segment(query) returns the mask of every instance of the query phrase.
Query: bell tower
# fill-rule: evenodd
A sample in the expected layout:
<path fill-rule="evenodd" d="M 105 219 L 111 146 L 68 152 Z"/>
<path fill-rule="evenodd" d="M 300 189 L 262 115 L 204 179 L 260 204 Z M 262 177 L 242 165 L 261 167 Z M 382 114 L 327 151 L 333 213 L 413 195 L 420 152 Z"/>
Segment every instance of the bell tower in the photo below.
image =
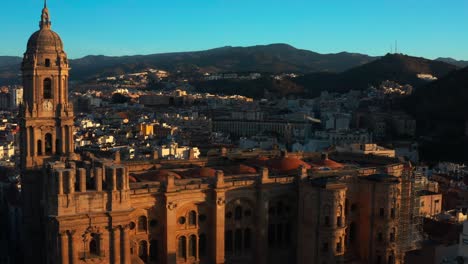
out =
<path fill-rule="evenodd" d="M 22 63 L 22 72 L 24 91 L 24 101 L 20 111 L 21 121 L 21 166 L 23 170 L 31 170 L 40 169 L 46 160 L 57 159 L 61 157 L 68 156 L 74 152 L 73 129 L 74 115 L 72 106 L 68 100 L 68 89 L 69 67 L 67 56 L 63 49 L 63 43 L 58 34 L 51 30 L 50 14 L 45 2 L 38 30 L 29 39 Z"/>
<path fill-rule="evenodd" d="M 20 108 L 20 145 L 22 196 L 22 242 L 24 263 L 51 263 L 46 261 L 46 252 L 51 251 L 47 246 L 47 227 L 48 220 L 46 212 L 47 205 L 45 203 L 49 187 L 54 186 L 47 186 L 47 175 L 43 165 L 49 162 L 75 158 L 74 153 L 73 128 L 74 120 L 73 108 L 68 99 L 68 88 L 69 66 L 67 56 L 64 51 L 62 41 L 58 34 L 51 30 L 50 14 L 46 2 L 44 2 L 38 30 L 29 38 L 21 67 L 24 91 L 23 102 Z"/>

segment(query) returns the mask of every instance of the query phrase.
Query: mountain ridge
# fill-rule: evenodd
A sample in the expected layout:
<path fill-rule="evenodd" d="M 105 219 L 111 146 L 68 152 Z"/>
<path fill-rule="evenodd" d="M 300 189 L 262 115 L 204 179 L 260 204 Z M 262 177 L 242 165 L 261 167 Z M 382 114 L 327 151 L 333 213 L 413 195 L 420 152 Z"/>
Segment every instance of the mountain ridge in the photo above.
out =
<path fill-rule="evenodd" d="M 418 78 L 417 74 L 430 74 L 438 78 L 442 77 L 458 69 L 458 67 L 448 63 L 426 59 L 421 57 L 417 57 L 400 54 L 388 54 L 371 62 L 348 70 L 341 73 L 332 74 L 314 73 L 308 74 L 298 78 L 296 82 L 301 85 L 308 88 L 308 93 L 312 96 L 318 96 L 322 90 L 326 90 L 332 92 L 345 92 L 351 90 L 360 90 L 368 88 L 370 86 L 378 86 L 382 81 L 389 80 L 395 81 L 401 84 L 409 84 L 415 87 L 423 86 L 428 82 Z"/>
<path fill-rule="evenodd" d="M 333 72 L 341 72 L 374 60 L 379 57 L 374 57 L 363 54 L 343 52 L 331 54 L 322 54 L 307 50 L 299 49 L 287 44 L 278 43 L 274 44 L 240 47 L 226 46 L 207 50 L 197 51 L 162 53 L 146 55 L 113 56 L 97 55 L 89 55 L 82 58 L 70 60 L 70 65 L 72 69 L 70 73 L 71 79 L 81 81 L 106 76 L 115 75 L 152 68 L 157 68 L 172 71 L 217 73 L 218 72 L 257 72 L 274 73 L 291 72 L 302 73 L 328 71 Z M 1 75 L 14 76 L 19 75 L 19 64 L 22 58 L 16 57 L 14 63 L 0 63 L 0 84 L 2 80 Z"/>

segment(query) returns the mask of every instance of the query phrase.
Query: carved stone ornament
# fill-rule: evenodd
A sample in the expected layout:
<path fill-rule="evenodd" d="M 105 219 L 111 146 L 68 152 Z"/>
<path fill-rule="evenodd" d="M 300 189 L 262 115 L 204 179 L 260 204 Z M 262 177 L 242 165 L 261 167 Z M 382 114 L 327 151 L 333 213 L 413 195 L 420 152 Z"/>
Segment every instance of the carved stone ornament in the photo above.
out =
<path fill-rule="evenodd" d="M 224 197 L 221 197 L 217 198 L 217 205 L 220 206 L 224 206 L 225 205 L 225 201 Z"/>
<path fill-rule="evenodd" d="M 167 205 L 167 209 L 171 210 L 171 211 L 175 209 L 176 207 L 177 209 L 177 203 L 173 202 L 169 202 Z"/>

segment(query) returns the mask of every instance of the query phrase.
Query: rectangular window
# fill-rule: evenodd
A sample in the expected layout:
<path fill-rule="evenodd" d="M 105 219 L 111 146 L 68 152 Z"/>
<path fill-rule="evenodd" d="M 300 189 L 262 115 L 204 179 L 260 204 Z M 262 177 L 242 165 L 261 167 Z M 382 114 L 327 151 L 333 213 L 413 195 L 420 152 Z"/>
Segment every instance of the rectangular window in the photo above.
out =
<path fill-rule="evenodd" d="M 384 217 L 385 216 L 385 212 L 384 208 L 380 208 L 380 209 L 379 213 L 380 217 Z"/>
<path fill-rule="evenodd" d="M 322 248 L 322 252 L 328 252 L 328 243 L 323 243 Z"/>
<path fill-rule="evenodd" d="M 50 67 L 50 59 L 45 59 L 45 67 Z"/>
<path fill-rule="evenodd" d="M 378 242 L 382 242 L 383 240 L 383 235 L 380 231 L 378 234 Z"/>

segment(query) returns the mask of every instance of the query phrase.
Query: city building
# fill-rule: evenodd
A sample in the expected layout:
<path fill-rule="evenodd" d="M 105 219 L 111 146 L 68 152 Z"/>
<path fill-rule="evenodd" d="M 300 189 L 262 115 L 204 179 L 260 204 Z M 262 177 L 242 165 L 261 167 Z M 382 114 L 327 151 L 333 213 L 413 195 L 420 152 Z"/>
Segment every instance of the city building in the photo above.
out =
<path fill-rule="evenodd" d="M 183 160 L 164 160 L 154 155 L 151 159 L 133 160 L 121 159 L 119 150 L 115 152 L 113 159 L 88 152 L 75 153 L 73 137 L 73 107 L 68 100 L 68 61 L 59 35 L 51 30 L 49 11 L 46 5 L 42 11 L 40 28 L 29 40 L 22 66 L 25 91 L 20 124 L 21 135 L 22 203 L 22 250 L 25 263 L 119 263 L 123 264 L 136 263 L 340 263 L 351 262 L 401 264 L 405 252 L 416 247 L 417 238 L 413 224 L 413 211 L 417 192 L 412 189 L 413 167 L 394 158 L 356 154 L 289 153 L 272 150 L 253 157 L 251 152 L 238 152 L 232 157 L 225 148 L 211 157 Z M 309 123 L 245 123 L 238 131 L 263 130 L 268 127 L 288 134 L 295 128 L 307 130 Z M 125 120 L 127 116 L 117 115 L 119 120 Z"/>
<path fill-rule="evenodd" d="M 373 155 L 391 157 L 395 157 L 395 150 L 389 149 L 379 146 L 376 144 L 346 144 L 348 145 L 340 146 L 336 146 L 337 151 L 340 152 L 347 152 L 359 154 L 369 155 Z"/>

